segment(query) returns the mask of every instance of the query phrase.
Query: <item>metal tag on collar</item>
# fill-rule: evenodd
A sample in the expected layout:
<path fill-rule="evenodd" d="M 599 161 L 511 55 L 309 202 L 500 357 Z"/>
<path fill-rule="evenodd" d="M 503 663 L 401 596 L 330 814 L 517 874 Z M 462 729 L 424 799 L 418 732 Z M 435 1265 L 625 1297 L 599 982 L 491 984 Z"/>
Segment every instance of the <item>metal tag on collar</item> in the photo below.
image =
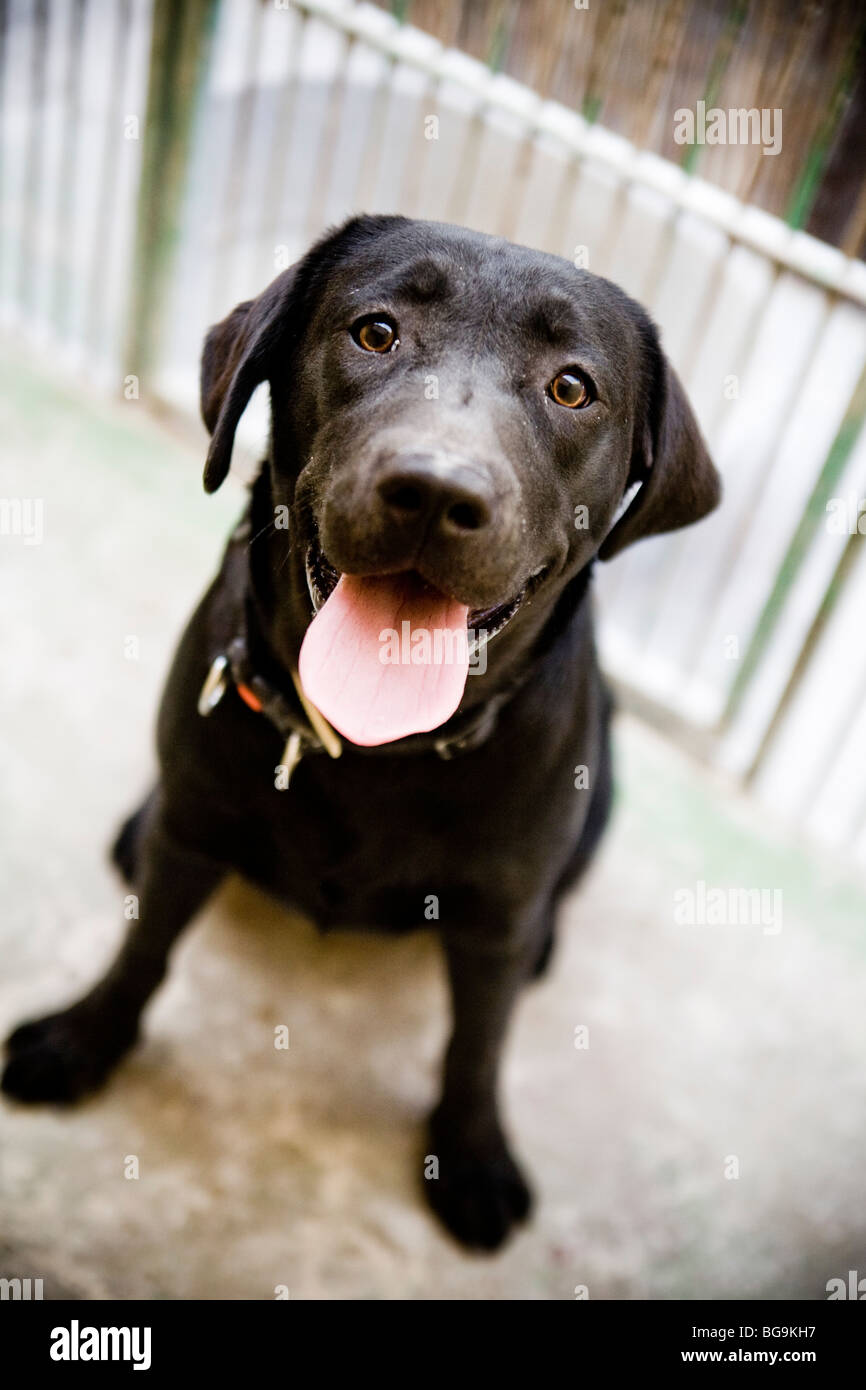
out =
<path fill-rule="evenodd" d="M 297 730 L 293 730 L 289 736 L 285 745 L 281 759 L 281 765 L 286 768 L 285 790 L 289 786 L 294 771 L 304 755 L 303 740 L 301 733 Z"/>
<path fill-rule="evenodd" d="M 325 750 L 332 759 L 340 756 L 342 751 L 342 741 L 334 728 L 308 698 L 303 689 L 297 669 L 293 668 L 291 672 L 291 677 L 299 700 L 314 732 Z"/>
<path fill-rule="evenodd" d="M 460 741 L 455 739 L 440 739 L 435 741 L 434 746 L 436 752 L 440 759 L 445 760 L 450 760 L 460 752 Z"/>
<path fill-rule="evenodd" d="M 208 716 L 221 700 L 227 687 L 227 670 L 228 664 L 227 657 L 222 654 L 216 657 L 212 664 L 199 694 L 197 707 L 199 715 Z"/>

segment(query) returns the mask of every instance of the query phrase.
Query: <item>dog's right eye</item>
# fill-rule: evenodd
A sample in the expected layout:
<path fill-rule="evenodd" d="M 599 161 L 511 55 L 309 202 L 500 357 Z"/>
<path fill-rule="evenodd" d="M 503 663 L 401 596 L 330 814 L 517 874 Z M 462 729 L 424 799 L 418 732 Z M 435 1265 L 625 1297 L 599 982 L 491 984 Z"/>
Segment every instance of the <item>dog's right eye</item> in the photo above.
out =
<path fill-rule="evenodd" d="M 353 338 L 360 348 L 369 352 L 383 353 L 394 350 L 399 344 L 396 324 L 388 317 L 380 315 L 373 315 L 359 319 L 352 325 L 351 332 Z"/>
<path fill-rule="evenodd" d="M 556 403 L 569 409 L 581 409 L 592 403 L 593 396 L 588 379 L 576 368 L 569 368 L 560 372 L 549 384 L 548 393 Z"/>

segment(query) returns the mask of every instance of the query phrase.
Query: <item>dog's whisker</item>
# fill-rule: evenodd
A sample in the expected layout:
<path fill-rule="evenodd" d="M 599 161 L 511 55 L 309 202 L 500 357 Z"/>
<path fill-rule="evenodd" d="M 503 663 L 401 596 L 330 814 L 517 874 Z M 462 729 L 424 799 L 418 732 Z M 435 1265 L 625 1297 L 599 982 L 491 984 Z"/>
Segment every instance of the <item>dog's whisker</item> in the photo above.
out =
<path fill-rule="evenodd" d="M 288 546 L 284 555 L 277 568 L 276 573 L 277 575 L 281 574 L 292 555 L 292 551 L 291 546 Z"/>
<path fill-rule="evenodd" d="M 276 529 L 276 524 L 275 520 L 271 520 L 254 535 L 248 542 L 247 549 L 251 549 L 255 542 L 267 533 Z"/>

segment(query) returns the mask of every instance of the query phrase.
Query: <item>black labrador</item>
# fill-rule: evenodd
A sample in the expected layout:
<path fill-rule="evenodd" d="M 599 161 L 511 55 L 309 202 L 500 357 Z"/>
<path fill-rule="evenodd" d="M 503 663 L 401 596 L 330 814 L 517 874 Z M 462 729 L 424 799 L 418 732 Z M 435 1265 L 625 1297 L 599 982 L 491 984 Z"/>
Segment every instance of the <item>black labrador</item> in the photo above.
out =
<path fill-rule="evenodd" d="M 390 216 L 364 216 L 327 235 L 255 300 L 241 304 L 206 336 L 201 375 L 202 412 L 212 436 L 203 480 L 212 493 L 228 473 L 236 426 L 256 386 L 270 383 L 272 426 L 269 454 L 220 570 L 185 631 L 170 673 L 158 720 L 160 783 L 121 831 L 113 856 L 139 897 L 139 913 L 110 972 L 74 1006 L 14 1031 L 2 1087 L 22 1101 L 69 1101 L 99 1085 L 136 1038 L 141 1011 L 164 976 L 171 945 L 228 871 L 238 871 L 325 926 L 356 924 L 401 931 L 437 922 L 454 1000 L 441 1099 L 431 1117 L 428 1199 L 448 1229 L 466 1245 L 495 1249 L 530 1207 L 530 1192 L 503 1134 L 497 1106 L 497 1067 L 503 1039 L 518 992 L 549 959 L 557 903 L 583 872 L 604 828 L 610 804 L 609 697 L 597 664 L 589 588 L 591 569 L 641 537 L 694 523 L 718 504 L 720 484 L 684 394 L 645 312 L 616 286 L 553 256 L 460 228 Z"/>

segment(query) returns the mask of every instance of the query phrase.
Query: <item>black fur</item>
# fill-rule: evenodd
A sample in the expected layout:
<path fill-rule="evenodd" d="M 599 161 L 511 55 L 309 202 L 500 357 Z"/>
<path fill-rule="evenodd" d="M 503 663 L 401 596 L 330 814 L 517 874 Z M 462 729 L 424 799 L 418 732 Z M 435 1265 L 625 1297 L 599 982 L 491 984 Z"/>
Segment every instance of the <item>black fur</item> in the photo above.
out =
<path fill-rule="evenodd" d="M 529 1209 L 529 1190 L 507 1147 L 496 1108 L 497 1061 L 512 1006 L 523 984 L 548 964 L 557 902 L 584 870 L 605 827 L 611 796 L 608 696 L 596 662 L 589 585 L 592 564 L 642 536 L 695 522 L 718 502 L 718 481 L 682 392 L 645 313 L 616 287 L 557 258 L 457 228 L 393 218 L 360 218 L 325 238 L 294 268 L 208 333 L 202 362 L 202 410 L 213 436 L 204 475 L 208 491 L 220 485 L 228 470 L 235 427 L 256 384 L 270 381 L 273 422 L 270 455 L 251 493 L 251 540 L 241 565 L 228 558 L 186 629 L 168 680 L 158 721 L 160 783 L 118 836 L 113 858 L 140 897 L 140 915 L 110 973 L 79 1004 L 12 1034 L 3 1088 L 21 1100 L 70 1100 L 99 1084 L 136 1037 L 140 1012 L 165 973 L 170 946 L 228 870 L 237 870 L 326 926 L 354 923 L 399 931 L 425 925 L 424 902 L 435 894 L 453 996 L 454 1027 L 427 1149 L 439 1157 L 439 1178 L 424 1184 L 431 1204 L 453 1234 L 471 1247 L 495 1248 Z M 282 740 L 268 719 L 249 710 L 233 687 L 208 719 L 195 710 L 200 687 L 226 632 L 226 616 L 247 600 L 247 638 L 253 666 L 292 700 L 290 673 L 312 613 L 303 556 L 314 543 L 337 570 L 366 574 L 415 568 L 434 586 L 478 610 L 528 592 L 514 619 L 489 645 L 487 674 L 470 677 L 461 709 L 445 728 L 371 750 L 347 746 L 337 762 L 318 752 L 302 759 L 288 792 L 273 787 Z M 348 330 L 365 312 L 388 312 L 399 324 L 399 349 L 382 355 L 361 352 Z M 570 410 L 553 401 L 547 386 L 568 365 L 583 371 L 596 397 L 586 409 Z M 460 757 L 440 758 L 436 740 L 475 720 L 486 736 Z M 398 515 L 382 483 L 412 477 L 419 506 Z M 621 520 L 615 516 L 632 484 L 641 486 Z M 289 531 L 272 525 L 279 506 L 288 507 Z M 588 787 L 575 789 L 576 766 L 588 768 Z"/>

